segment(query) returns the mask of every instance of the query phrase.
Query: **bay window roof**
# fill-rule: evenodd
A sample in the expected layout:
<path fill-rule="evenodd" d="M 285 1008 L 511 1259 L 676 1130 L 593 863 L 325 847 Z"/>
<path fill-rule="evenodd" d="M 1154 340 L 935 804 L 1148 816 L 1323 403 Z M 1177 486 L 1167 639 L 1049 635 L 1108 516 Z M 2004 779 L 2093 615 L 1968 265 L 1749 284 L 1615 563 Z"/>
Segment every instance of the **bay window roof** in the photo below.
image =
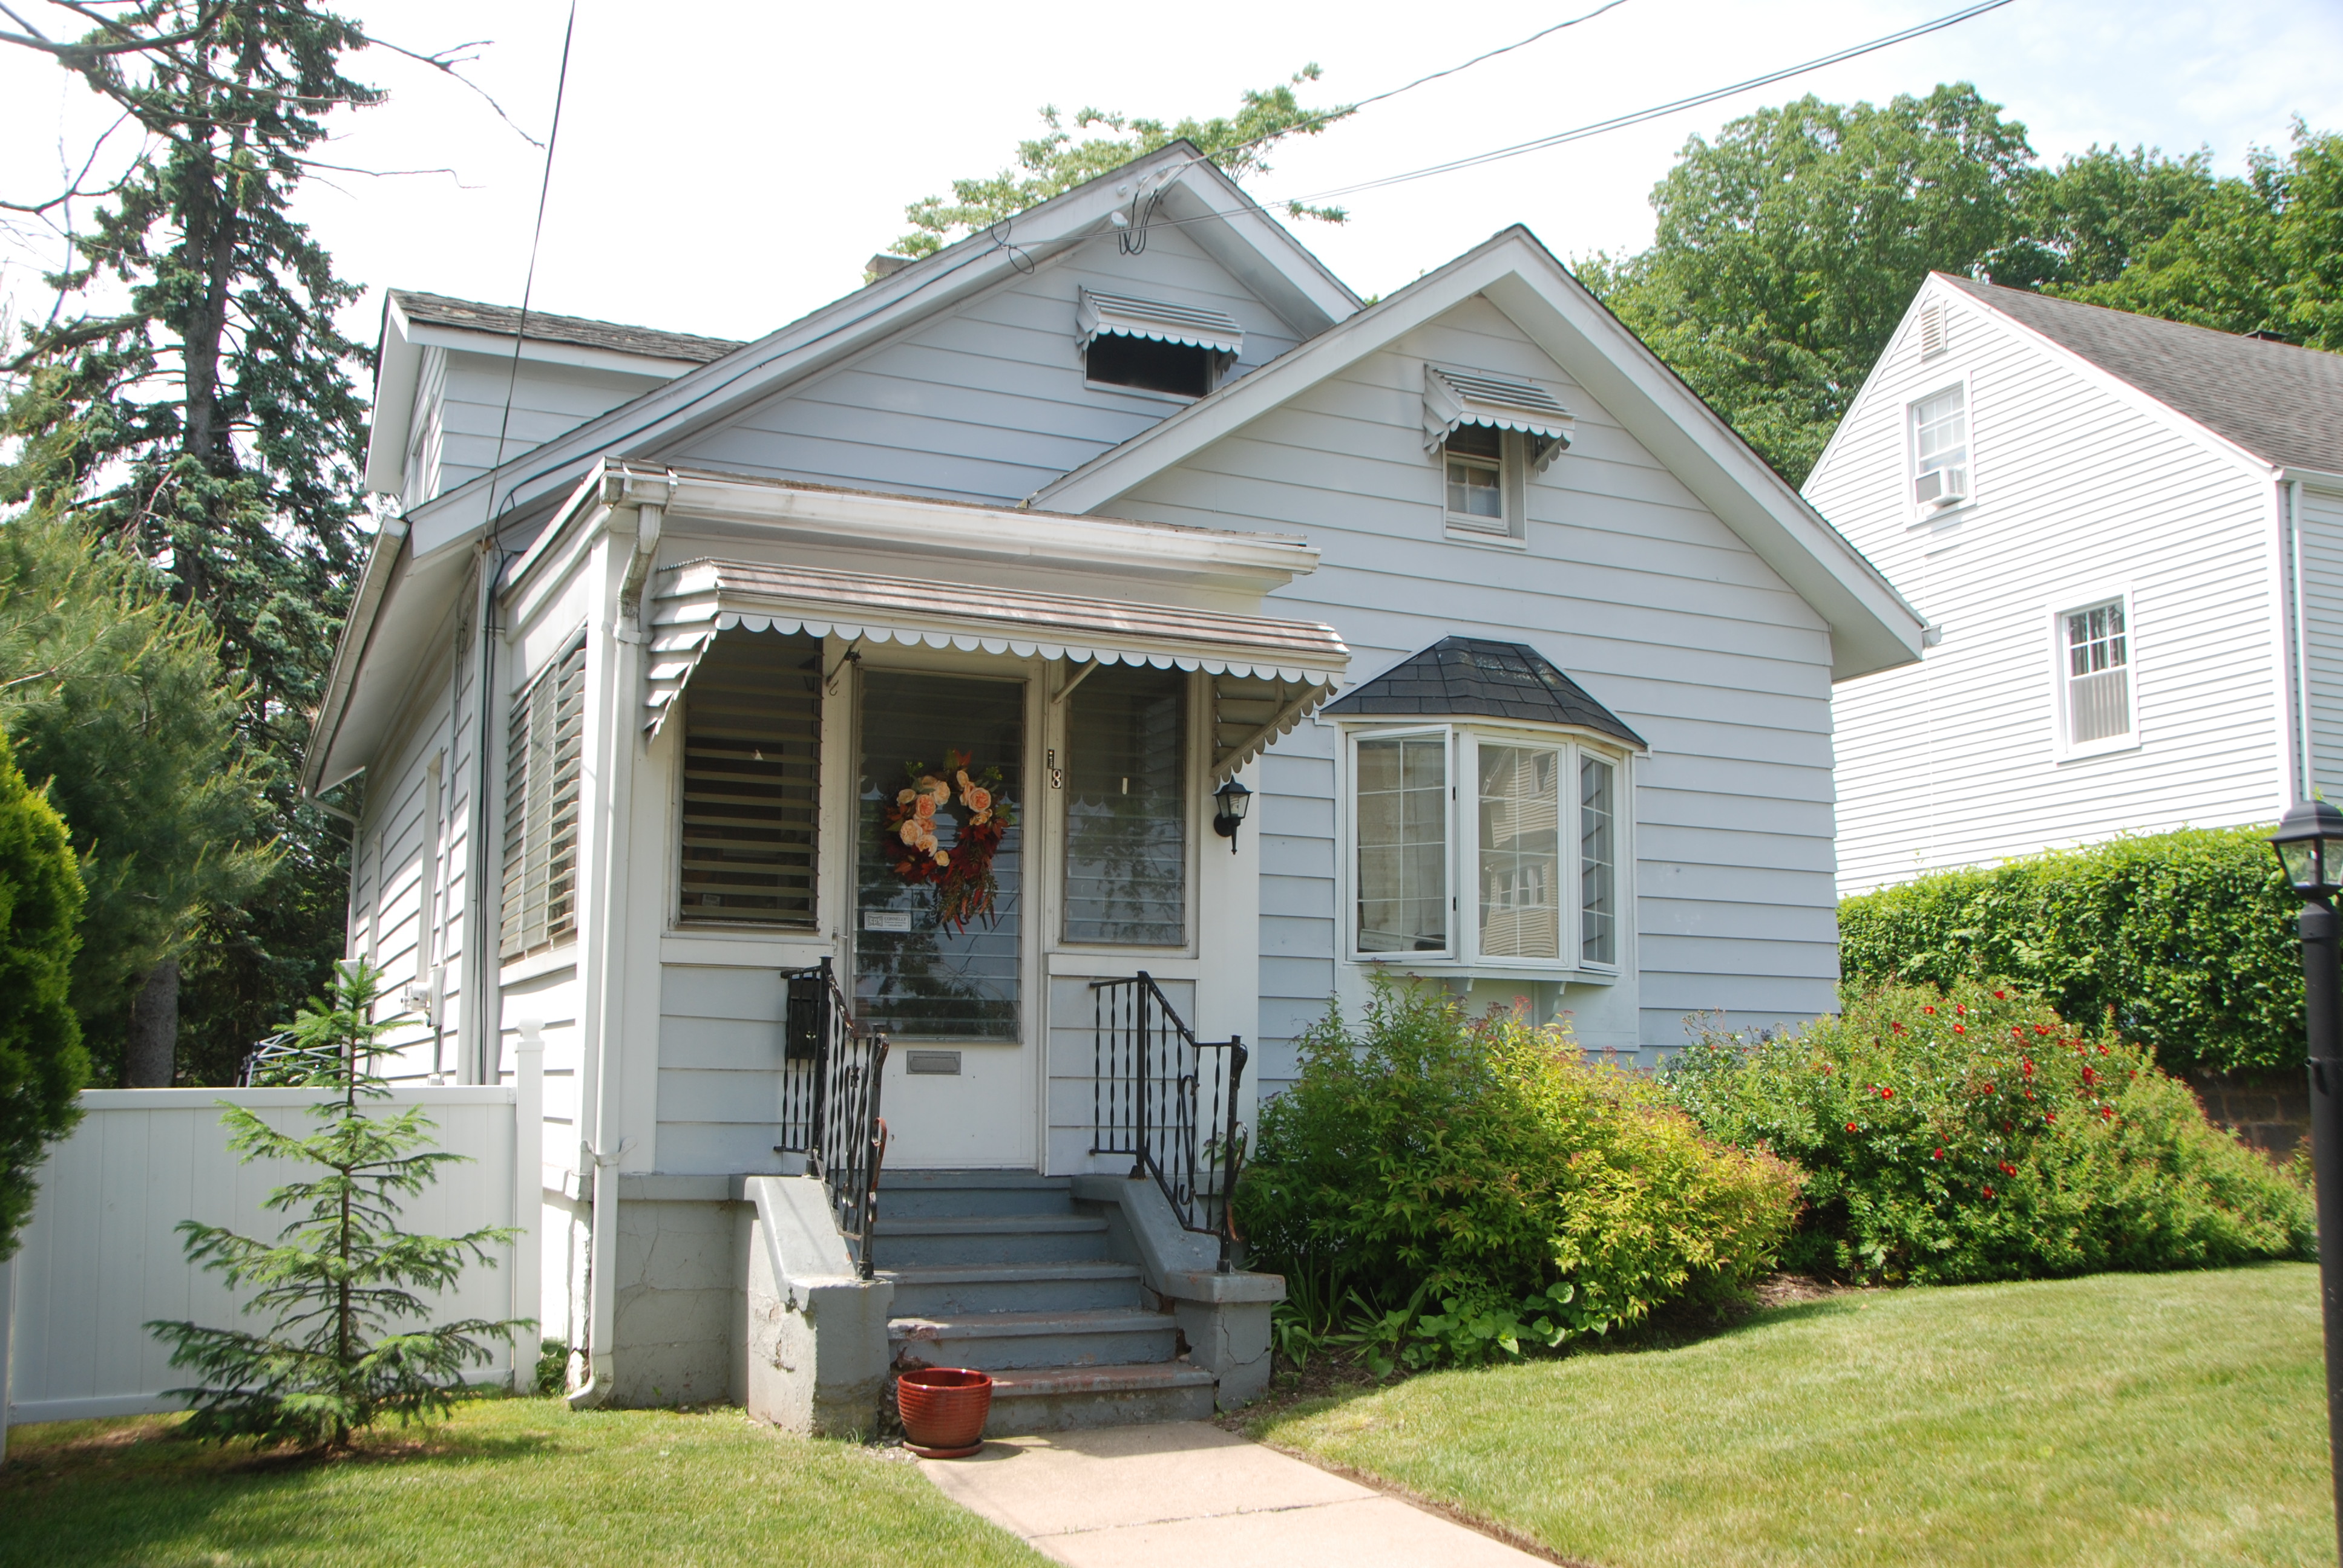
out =
<path fill-rule="evenodd" d="M 1337 718 L 1487 718 L 1573 728 L 1607 736 L 1638 750 L 1649 749 L 1639 735 L 1553 663 L 1529 645 L 1452 636 L 1413 656 L 1326 706 L 1326 715 Z"/>
<path fill-rule="evenodd" d="M 1573 440 L 1574 418 L 1547 389 L 1530 382 L 1484 373 L 1426 365 L 1424 380 L 1423 421 L 1427 451 L 1437 450 L 1461 426 L 1480 426 L 1522 432 L 1529 438 L 1534 468 L 1542 472 Z"/>
<path fill-rule="evenodd" d="M 1077 312 L 1077 343 L 1085 349 L 1097 337 L 1113 335 L 1197 347 L 1234 358 L 1242 349 L 1243 329 L 1230 315 L 1207 308 L 1081 289 Z"/>

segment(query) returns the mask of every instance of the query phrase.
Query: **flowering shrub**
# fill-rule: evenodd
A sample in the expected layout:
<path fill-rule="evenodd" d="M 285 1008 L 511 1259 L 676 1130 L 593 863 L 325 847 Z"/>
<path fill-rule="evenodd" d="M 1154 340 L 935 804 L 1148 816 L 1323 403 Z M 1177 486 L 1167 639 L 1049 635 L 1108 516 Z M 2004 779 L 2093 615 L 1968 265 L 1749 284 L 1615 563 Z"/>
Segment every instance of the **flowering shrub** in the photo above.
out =
<path fill-rule="evenodd" d="M 2147 1048 L 2074 1030 L 2044 1002 L 1987 981 L 1947 989 L 1890 985 L 1850 1000 L 1842 1017 L 1818 1019 L 1795 1034 L 1758 1040 L 1712 1033 L 1673 1060 L 1663 1076 L 1670 1096 L 1715 1138 L 1793 1160 L 1805 1171 L 1806 1206 L 1783 1256 L 1790 1267 L 1890 1281 L 1946 1282 L 2214 1265 L 2313 1254 L 2311 1203 L 2301 1185 L 2205 1119 L 2188 1088 L 2159 1070 Z"/>
<path fill-rule="evenodd" d="M 1351 1339 L 1376 1362 L 1475 1362 L 1634 1322 L 1669 1299 L 1728 1294 L 1771 1263 L 1796 1201 L 1796 1173 L 1770 1154 L 1726 1150 L 1704 1138 L 1648 1079 L 1586 1063 L 1565 1030 L 1501 1013 L 1473 1022 L 1442 991 L 1381 980 L 1360 1030 L 1334 1009 L 1301 1040 L 1301 1081 L 1262 1109 L 1255 1151 L 1236 1194 L 1239 1222 L 1264 1266 L 1287 1271 L 1314 1322 L 1281 1326 L 1305 1336 L 1351 1322 Z"/>

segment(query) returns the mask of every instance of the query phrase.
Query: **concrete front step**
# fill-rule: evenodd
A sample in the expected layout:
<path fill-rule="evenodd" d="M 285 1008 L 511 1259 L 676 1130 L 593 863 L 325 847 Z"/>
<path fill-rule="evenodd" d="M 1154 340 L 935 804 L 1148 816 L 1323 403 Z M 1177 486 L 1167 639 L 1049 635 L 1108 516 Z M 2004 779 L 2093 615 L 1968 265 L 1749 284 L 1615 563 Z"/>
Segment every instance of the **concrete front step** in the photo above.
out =
<path fill-rule="evenodd" d="M 913 1171 L 882 1172 L 879 1188 L 879 1212 L 883 1218 L 966 1217 L 993 1214 L 1068 1214 L 1071 1212 L 1071 1179 L 1010 1171 Z"/>
<path fill-rule="evenodd" d="M 1169 1313 L 1131 1310 L 993 1312 L 940 1318 L 901 1317 L 890 1322 L 890 1339 L 895 1362 L 973 1368 L 991 1372 L 1028 1369 L 1063 1370 L 1099 1366 L 1169 1362 L 1177 1352 L 1178 1325 Z"/>
<path fill-rule="evenodd" d="M 931 1217 L 886 1218 L 883 1211 L 873 1230 L 872 1254 L 876 1265 L 891 1271 L 935 1264 L 969 1263 L 1005 1264 L 1103 1260 L 1107 1251 L 1107 1221 L 1097 1216 L 1021 1213 L 954 1218 Z"/>
<path fill-rule="evenodd" d="M 1003 1372 L 997 1374 L 985 1436 L 999 1437 L 1091 1427 L 1210 1420 L 1214 1411 L 1216 1380 L 1211 1372 L 1182 1361 L 1150 1364 Z"/>
<path fill-rule="evenodd" d="M 1017 1264 L 967 1263 L 937 1265 L 879 1271 L 895 1285 L 894 1307 L 903 1316 L 941 1317 L 975 1312 L 1070 1311 L 1138 1307 L 1141 1299 L 1141 1272 L 1135 1264 L 1091 1261 Z"/>

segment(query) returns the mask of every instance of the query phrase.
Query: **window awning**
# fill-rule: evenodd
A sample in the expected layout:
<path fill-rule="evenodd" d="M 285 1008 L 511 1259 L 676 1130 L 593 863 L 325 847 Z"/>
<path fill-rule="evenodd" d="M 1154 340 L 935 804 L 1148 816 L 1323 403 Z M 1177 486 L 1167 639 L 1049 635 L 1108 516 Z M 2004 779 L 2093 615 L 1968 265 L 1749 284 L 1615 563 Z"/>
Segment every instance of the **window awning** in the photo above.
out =
<path fill-rule="evenodd" d="M 1212 676 L 1215 778 L 1225 779 L 1332 696 L 1347 667 L 1350 653 L 1336 631 L 1321 623 L 792 566 L 701 558 L 660 572 L 649 613 L 645 729 L 655 737 L 718 632 L 739 628 L 1054 659 L 1201 670 Z"/>
<path fill-rule="evenodd" d="M 1476 425 L 1523 432 L 1529 439 L 1533 467 L 1541 473 L 1571 443 L 1574 430 L 1574 418 L 1550 392 L 1534 383 L 1476 372 L 1430 366 L 1425 367 L 1423 420 L 1427 451 L 1436 451 L 1459 426 Z"/>
<path fill-rule="evenodd" d="M 1243 330 L 1232 317 L 1216 310 L 1081 289 L 1079 296 L 1077 316 L 1077 346 L 1085 349 L 1097 336 L 1114 335 L 1195 346 L 1233 357 L 1242 350 Z"/>

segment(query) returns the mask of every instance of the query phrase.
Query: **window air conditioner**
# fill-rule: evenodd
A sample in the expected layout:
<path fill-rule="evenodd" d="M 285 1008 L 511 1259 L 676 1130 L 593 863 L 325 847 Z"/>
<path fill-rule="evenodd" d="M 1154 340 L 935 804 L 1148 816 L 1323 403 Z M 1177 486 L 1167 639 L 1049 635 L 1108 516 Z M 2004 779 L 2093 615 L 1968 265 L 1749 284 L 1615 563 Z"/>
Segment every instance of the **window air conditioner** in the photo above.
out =
<path fill-rule="evenodd" d="M 1956 470 L 1939 469 L 1920 475 L 1914 484 L 1915 499 L 1920 504 L 1942 508 L 1966 500 L 1964 477 Z"/>

